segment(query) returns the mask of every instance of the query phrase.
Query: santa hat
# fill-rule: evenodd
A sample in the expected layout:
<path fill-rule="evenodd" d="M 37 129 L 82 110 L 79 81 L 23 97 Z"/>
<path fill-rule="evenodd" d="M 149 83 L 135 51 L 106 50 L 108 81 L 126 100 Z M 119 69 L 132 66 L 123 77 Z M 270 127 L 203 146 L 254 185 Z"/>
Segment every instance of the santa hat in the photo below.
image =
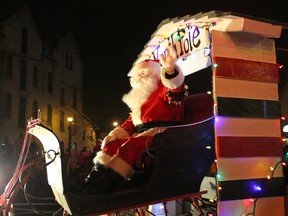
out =
<path fill-rule="evenodd" d="M 133 76 L 141 71 L 148 71 L 155 74 L 159 75 L 160 78 L 161 68 L 161 66 L 158 60 L 147 59 L 147 60 L 142 61 L 136 64 L 132 72 L 132 76 Z"/>

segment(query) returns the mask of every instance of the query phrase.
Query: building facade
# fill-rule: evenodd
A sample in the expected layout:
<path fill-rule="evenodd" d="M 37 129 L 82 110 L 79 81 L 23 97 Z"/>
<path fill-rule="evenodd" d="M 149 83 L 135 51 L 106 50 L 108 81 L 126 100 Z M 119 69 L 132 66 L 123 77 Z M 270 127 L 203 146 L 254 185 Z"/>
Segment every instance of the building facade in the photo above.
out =
<path fill-rule="evenodd" d="M 0 142 L 11 146 L 16 152 L 20 150 L 23 142 L 27 123 L 30 119 L 41 118 L 41 123 L 53 131 L 66 148 L 70 145 L 79 149 L 85 146 L 90 148 L 94 146 L 95 134 L 92 126 L 83 113 L 82 89 L 83 67 L 80 55 L 72 34 L 68 32 L 64 35 L 57 37 L 57 43 L 47 36 L 43 37 L 40 33 L 34 21 L 29 7 L 25 6 L 10 16 L 1 19 L 0 26 L 0 122 Z M 67 117 L 72 117 L 72 121 L 68 122 Z"/>

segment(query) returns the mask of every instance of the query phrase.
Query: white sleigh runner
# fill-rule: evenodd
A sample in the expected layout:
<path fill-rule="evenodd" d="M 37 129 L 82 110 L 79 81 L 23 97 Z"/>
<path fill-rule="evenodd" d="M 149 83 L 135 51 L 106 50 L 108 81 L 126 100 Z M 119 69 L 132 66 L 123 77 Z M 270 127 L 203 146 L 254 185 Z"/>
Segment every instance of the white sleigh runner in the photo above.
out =
<path fill-rule="evenodd" d="M 31 121 L 28 124 L 24 144 L 29 142 L 29 137 L 33 136 L 37 137 L 43 146 L 45 158 L 45 163 L 33 163 L 29 165 L 25 164 L 25 160 L 19 161 L 16 168 L 15 173 L 8 185 L 5 192 L 1 197 L 1 205 L 4 216 L 8 216 L 12 204 L 19 189 L 37 169 L 46 167 L 48 182 L 52 190 L 56 200 L 64 208 L 63 215 L 96 215 L 117 212 L 124 210 L 147 206 L 153 204 L 174 200 L 183 199 L 189 199 L 195 204 L 197 209 L 201 212 L 198 203 L 194 198 L 199 197 L 206 191 L 200 191 L 200 186 L 203 179 L 209 170 L 215 159 L 215 146 L 213 107 L 212 96 L 204 93 L 189 96 L 185 98 L 184 102 L 185 112 L 185 120 L 182 125 L 168 127 L 167 129 L 153 137 L 153 143 L 154 158 L 151 175 L 139 184 L 139 177 L 126 182 L 118 189 L 112 193 L 107 195 L 86 195 L 71 192 L 68 188 L 63 177 L 62 156 L 61 148 L 57 137 L 51 130 L 42 125 L 39 119 Z M 19 174 L 25 170 L 27 166 L 35 167 L 22 181 L 18 182 L 19 178 Z M 23 148 L 29 148 L 29 144 Z"/>

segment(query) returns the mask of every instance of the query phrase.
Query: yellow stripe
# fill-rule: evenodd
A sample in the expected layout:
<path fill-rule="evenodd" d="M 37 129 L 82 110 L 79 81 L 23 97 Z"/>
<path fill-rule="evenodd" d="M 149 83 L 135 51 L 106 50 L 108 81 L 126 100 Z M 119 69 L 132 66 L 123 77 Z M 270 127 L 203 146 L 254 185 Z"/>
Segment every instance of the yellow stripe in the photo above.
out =
<path fill-rule="evenodd" d="M 249 199 L 242 199 L 244 200 L 226 201 L 218 202 L 218 215 L 221 216 L 239 216 L 246 215 L 253 212 L 254 203 Z M 282 197 L 270 197 L 266 198 L 259 198 L 256 204 L 256 210 L 255 215 L 264 216 L 285 216 L 285 205 L 284 198 Z"/>
<path fill-rule="evenodd" d="M 280 124 L 280 119 L 267 119 L 245 118 L 238 118 L 224 117 L 218 116 L 215 123 L 215 135 L 218 136 L 235 136 L 268 137 L 281 137 Z"/>
<path fill-rule="evenodd" d="M 276 54 L 275 43 L 274 39 L 260 38 L 259 35 L 246 33 L 227 33 L 213 30 L 212 33 L 212 48 L 213 52 L 212 53 L 212 57 L 225 57 L 241 59 L 253 61 L 272 63 L 276 63 Z"/>
<path fill-rule="evenodd" d="M 239 158 L 217 158 L 217 172 L 219 175 L 218 181 L 239 180 L 248 179 L 263 178 L 267 178 L 268 176 L 272 176 L 272 172 L 270 168 L 275 168 L 276 164 L 281 161 L 281 157 L 243 157 Z M 283 177 L 282 164 L 279 164 L 275 170 L 273 176 L 276 177 Z"/>
<path fill-rule="evenodd" d="M 215 77 L 214 79 L 214 83 L 215 95 L 219 97 L 242 98 L 250 99 L 269 100 L 277 101 L 279 100 L 278 93 L 278 83 L 259 82 L 255 81 L 238 80 L 232 79 L 223 78 L 219 77 Z"/>

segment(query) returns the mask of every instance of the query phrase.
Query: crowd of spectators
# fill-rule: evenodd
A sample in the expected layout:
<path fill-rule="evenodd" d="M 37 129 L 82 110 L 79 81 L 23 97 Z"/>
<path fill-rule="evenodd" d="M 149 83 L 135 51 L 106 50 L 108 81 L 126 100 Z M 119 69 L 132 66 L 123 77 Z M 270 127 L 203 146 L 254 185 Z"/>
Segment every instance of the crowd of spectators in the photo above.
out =
<path fill-rule="evenodd" d="M 11 146 L 7 144 L 1 143 L 0 146 L 0 195 L 4 192 L 5 188 L 12 176 L 15 169 L 16 163 L 17 163 L 17 159 L 16 155 L 12 152 Z"/>
<path fill-rule="evenodd" d="M 90 149 L 86 147 L 84 147 L 79 151 L 78 152 L 76 148 L 70 148 L 68 147 L 65 151 L 64 163 L 63 165 L 65 178 L 68 185 L 76 185 L 82 183 L 86 177 L 89 173 L 93 165 L 93 159 L 98 151 L 100 150 L 100 145 L 95 145 L 93 149 Z"/>
<path fill-rule="evenodd" d="M 93 149 L 91 149 L 84 147 L 79 151 L 75 148 L 67 148 L 64 152 L 62 159 L 63 165 L 63 176 L 66 181 L 67 185 L 76 185 L 82 183 L 86 177 L 90 172 L 93 165 L 93 159 L 98 151 L 99 151 L 101 147 L 101 143 L 97 142 Z M 11 178 L 13 174 L 19 157 L 13 151 L 10 145 L 2 143 L 0 143 L 0 196 L 4 191 L 6 186 Z M 37 143 L 32 142 L 30 146 L 29 153 L 27 156 L 27 162 L 31 161 L 37 158 L 38 153 Z M 63 146 L 63 142 L 61 142 L 60 145 L 62 144 L 61 149 Z"/>

